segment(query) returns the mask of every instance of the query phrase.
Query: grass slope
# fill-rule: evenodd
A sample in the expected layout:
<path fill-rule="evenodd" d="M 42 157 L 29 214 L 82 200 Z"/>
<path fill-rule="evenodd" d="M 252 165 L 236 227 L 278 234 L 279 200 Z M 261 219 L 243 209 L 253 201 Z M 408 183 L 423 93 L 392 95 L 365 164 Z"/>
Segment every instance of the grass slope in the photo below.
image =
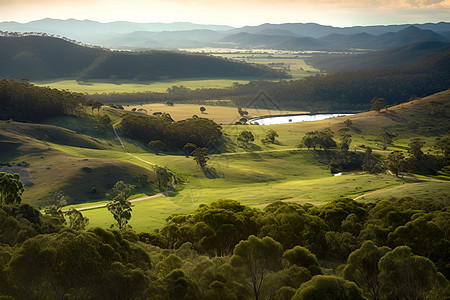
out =
<path fill-rule="evenodd" d="M 174 213 L 188 213 L 197 208 L 200 203 L 207 203 L 220 199 L 234 199 L 251 206 L 262 207 L 276 200 L 322 204 L 341 196 L 358 197 L 365 202 L 410 194 L 422 197 L 427 190 L 434 189 L 437 196 L 447 197 L 448 182 L 431 180 L 426 178 L 410 179 L 406 182 L 387 174 L 373 175 L 356 172 L 346 173 L 341 176 L 332 176 L 328 168 L 329 161 L 322 151 L 304 150 L 296 147 L 305 132 L 331 127 L 334 132 L 345 126 L 343 122 L 347 119 L 352 120 L 351 132 L 355 146 L 363 143 L 372 146 L 383 156 L 389 151 L 380 151 L 381 147 L 375 139 L 378 130 L 383 127 L 396 131 L 400 135 L 388 149 L 404 149 L 412 136 L 422 137 L 429 143 L 437 136 L 443 136 L 448 130 L 447 113 L 442 116 L 429 114 L 429 102 L 437 102 L 447 109 L 450 101 L 450 90 L 390 108 L 387 112 L 367 112 L 347 117 L 320 121 L 268 126 L 223 126 L 225 136 L 233 142 L 242 130 L 252 130 L 257 140 L 247 149 L 235 147 L 228 153 L 210 155 L 208 176 L 206 176 L 192 158 L 172 153 L 152 154 L 132 140 L 123 139 L 127 150 L 141 159 L 169 168 L 180 180 L 176 190 L 169 195 L 134 203 L 131 224 L 138 231 L 151 230 L 163 226 L 167 216 Z M 69 185 L 82 196 L 87 200 L 86 193 L 93 184 L 101 184 L 111 177 L 111 182 L 151 170 L 150 165 L 128 154 L 112 139 L 97 139 L 97 145 L 92 138 L 52 126 L 42 126 L 68 135 L 75 139 L 86 139 L 84 146 L 77 142 L 58 142 L 58 138 L 48 141 L 34 138 L 33 128 L 41 130 L 41 125 L 2 122 L 1 135 L 2 149 L 9 148 L 2 155 L 14 153 L 13 161 L 17 164 L 23 160 L 31 163 L 26 167 L 34 184 L 25 194 L 25 201 L 35 203 L 46 203 L 37 197 L 39 187 L 45 187 L 47 192 Z M 90 218 L 91 226 L 110 226 L 114 220 L 105 207 L 83 211 L 84 215 Z M 269 129 L 275 129 L 279 135 L 277 144 L 265 147 L 260 142 Z M 187 114 L 197 114 L 197 106 L 183 107 Z M 419 124 L 413 131 L 407 125 L 413 121 Z M 93 205 L 91 200 L 76 207 Z M 57 186 L 43 185 L 53 181 Z M 55 123 L 63 124 L 64 120 L 54 120 Z M 121 170 L 119 174 L 107 170 Z M 116 110 L 103 110 L 111 114 Z M 93 143 L 98 146 L 84 147 Z M 142 191 L 137 191 L 137 196 L 142 195 Z M 89 179 L 89 174 L 96 175 Z"/>
<path fill-rule="evenodd" d="M 151 180 L 154 176 L 152 171 L 127 162 L 112 160 L 108 158 L 86 158 L 75 156 L 63 151 L 58 150 L 59 147 L 103 151 L 110 148 L 107 144 L 83 135 L 56 126 L 18 123 L 14 122 L 0 122 L 0 160 L 12 166 L 3 165 L 0 170 L 10 172 L 18 172 L 25 180 L 26 190 L 23 197 L 24 201 L 38 206 L 51 204 L 51 193 L 61 191 L 77 203 L 92 200 L 103 199 L 106 192 L 119 180 L 131 183 L 136 183 L 135 176 L 141 174 L 147 174 Z M 97 192 L 91 191 L 94 186 Z"/>

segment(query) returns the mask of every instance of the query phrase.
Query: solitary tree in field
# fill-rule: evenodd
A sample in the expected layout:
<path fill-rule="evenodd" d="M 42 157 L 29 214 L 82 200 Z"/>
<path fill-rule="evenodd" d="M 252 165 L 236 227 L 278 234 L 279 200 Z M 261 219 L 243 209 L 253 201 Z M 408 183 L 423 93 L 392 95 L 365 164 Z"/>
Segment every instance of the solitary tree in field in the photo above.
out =
<path fill-rule="evenodd" d="M 248 131 L 244 131 L 240 133 L 240 134 L 237 138 L 237 140 L 241 147 L 247 148 L 249 143 L 254 141 L 254 137 L 252 133 L 253 132 Z"/>
<path fill-rule="evenodd" d="M 157 183 L 160 190 L 169 186 L 172 181 L 173 177 L 173 174 L 164 167 L 158 166 L 156 166 L 154 170 L 155 170 L 156 178 Z"/>
<path fill-rule="evenodd" d="M 383 98 L 375 97 L 370 101 L 371 107 L 371 109 L 377 111 L 379 114 L 381 110 L 381 109 L 386 108 L 387 104 L 386 105 L 386 100 Z"/>
<path fill-rule="evenodd" d="M 405 159 L 403 152 L 397 151 L 393 151 L 388 155 L 387 168 L 391 171 L 397 176 L 395 177 L 399 177 L 399 175 L 404 169 L 404 157 Z"/>
<path fill-rule="evenodd" d="M 339 133 L 341 140 L 341 145 L 340 147 L 342 151 L 347 152 L 350 147 L 350 145 L 352 141 L 350 131 L 350 129 L 346 127 L 344 128 L 339 129 Z"/>
<path fill-rule="evenodd" d="M 131 210 L 132 212 L 131 203 L 127 199 L 131 194 L 135 187 L 134 185 L 126 184 L 122 181 L 118 181 L 113 188 L 111 194 L 110 194 L 113 198 L 112 202 L 108 203 L 107 206 L 108 209 L 112 214 L 117 223 L 110 226 L 117 226 L 121 230 L 127 227 L 128 222 L 131 218 Z"/>
<path fill-rule="evenodd" d="M 266 135 L 265 139 L 266 139 L 268 143 L 274 144 L 275 142 L 276 137 L 278 137 L 279 136 L 277 132 L 275 130 L 271 129 L 266 133 Z"/>
<path fill-rule="evenodd" d="M 201 108 L 200 106 L 200 110 L 202 114 L 206 111 L 206 108 L 202 106 Z"/>
<path fill-rule="evenodd" d="M 195 161 L 199 164 L 202 169 L 204 169 L 209 158 L 207 155 L 207 148 L 203 148 L 199 147 L 193 151 L 191 155 L 193 156 Z"/>

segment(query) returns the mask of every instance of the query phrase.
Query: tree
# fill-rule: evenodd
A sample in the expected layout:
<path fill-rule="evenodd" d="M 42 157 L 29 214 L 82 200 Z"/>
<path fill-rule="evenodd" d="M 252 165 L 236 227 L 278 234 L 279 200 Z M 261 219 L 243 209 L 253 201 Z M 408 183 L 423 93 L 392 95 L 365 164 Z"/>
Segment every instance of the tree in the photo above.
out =
<path fill-rule="evenodd" d="M 253 132 L 248 131 L 244 131 L 240 133 L 240 134 L 237 138 L 237 140 L 240 146 L 244 148 L 247 148 L 249 143 L 254 141 L 254 137 L 252 133 Z"/>
<path fill-rule="evenodd" d="M 21 198 L 24 188 L 20 180 L 19 174 L 12 174 L 4 172 L 0 172 L 0 204 L 14 204 L 14 203 L 18 204 L 21 202 Z"/>
<path fill-rule="evenodd" d="M 198 146 L 192 143 L 188 143 L 184 145 L 183 150 L 187 158 L 188 157 L 192 154 L 192 153 L 197 147 Z"/>
<path fill-rule="evenodd" d="M 399 175 L 404 169 L 404 157 L 405 159 L 403 152 L 397 151 L 393 151 L 388 155 L 387 168 L 394 173 L 396 177 L 399 177 Z"/>
<path fill-rule="evenodd" d="M 132 212 L 131 203 L 127 199 L 131 194 L 135 187 L 134 185 L 126 184 L 122 181 L 118 181 L 113 188 L 111 194 L 113 197 L 113 201 L 107 204 L 107 208 L 112 214 L 117 223 L 110 226 L 111 227 L 115 225 L 121 230 L 126 228 L 129 220 L 131 219 L 131 210 Z"/>
<path fill-rule="evenodd" d="M 269 237 L 264 237 L 262 240 L 252 235 L 247 240 L 243 240 L 235 246 L 230 262 L 232 266 L 241 271 L 243 276 L 242 282 L 252 289 L 255 299 L 258 300 L 262 285 L 265 277 L 271 272 L 279 270 L 281 267 L 281 262 L 282 248 L 281 244 Z"/>
<path fill-rule="evenodd" d="M 300 267 L 305 267 L 310 271 L 312 275 L 317 275 L 322 274 L 319 263 L 315 255 L 306 248 L 299 246 L 295 246 L 294 248 L 286 250 L 283 254 L 282 258 L 287 265 L 296 265 Z"/>
<path fill-rule="evenodd" d="M 382 286 L 382 290 L 386 299 L 445 299 L 445 290 L 450 285 L 443 275 L 437 271 L 433 262 L 425 257 L 414 255 L 409 247 L 405 246 L 400 246 L 389 252 L 381 258 L 378 264 L 380 272 L 379 279 Z"/>
<path fill-rule="evenodd" d="M 303 283 L 292 298 L 292 300 L 314 300 L 318 299 L 325 300 L 362 300 L 367 299 L 362 294 L 362 290 L 354 283 L 339 277 L 324 275 L 315 275 L 310 281 Z"/>
<path fill-rule="evenodd" d="M 157 155 L 165 148 L 165 143 L 159 140 L 150 141 L 148 145 L 151 150 Z"/>
<path fill-rule="evenodd" d="M 199 147 L 195 149 L 191 154 L 194 158 L 194 159 L 201 168 L 204 169 L 209 158 L 207 155 L 207 148 L 203 148 Z"/>
<path fill-rule="evenodd" d="M 206 108 L 202 106 L 201 105 L 200 110 L 203 115 L 206 110 Z"/>
<path fill-rule="evenodd" d="M 383 150 L 386 150 L 387 146 L 388 145 L 392 144 L 393 138 L 397 136 L 397 134 L 390 132 L 388 129 L 382 128 L 379 133 L 378 136 L 378 140 L 380 140 L 383 144 Z"/>
<path fill-rule="evenodd" d="M 81 212 L 75 209 L 76 208 L 72 208 L 65 214 L 68 216 L 69 220 L 68 224 L 69 228 L 76 230 L 84 230 L 85 228 L 89 223 L 89 219 L 84 217 Z"/>
<path fill-rule="evenodd" d="M 425 219 L 425 217 L 421 216 L 407 223 L 403 226 L 398 226 L 395 230 L 388 235 L 389 242 L 396 246 L 403 245 L 408 246 L 417 254 L 430 258 L 433 253 L 438 250 L 444 236 L 444 232 L 434 223 Z"/>
<path fill-rule="evenodd" d="M 361 166 L 364 171 L 367 171 L 373 174 L 374 173 L 378 173 L 386 171 L 383 165 L 377 158 L 372 155 L 372 151 L 373 152 L 371 147 L 366 147 L 366 150 L 364 158 Z"/>
<path fill-rule="evenodd" d="M 350 254 L 347 260 L 347 263 L 344 269 L 344 278 L 354 282 L 362 289 L 366 295 L 375 300 L 380 298 L 381 285 L 378 279 L 379 272 L 378 265 L 379 259 L 391 250 L 387 247 L 378 247 L 370 240 L 363 243 L 361 247 Z"/>
<path fill-rule="evenodd" d="M 170 186 L 170 184 L 173 180 L 173 175 L 166 167 L 156 166 L 155 166 L 154 170 L 156 175 L 156 179 L 158 186 L 160 190 L 164 189 Z"/>
<path fill-rule="evenodd" d="M 239 107 L 238 110 L 239 115 L 242 117 L 248 115 L 248 111 L 241 110 L 243 109 Z"/>
<path fill-rule="evenodd" d="M 303 138 L 302 139 L 301 143 L 309 149 L 310 148 L 316 149 L 317 146 L 325 150 L 334 147 L 336 147 L 336 143 L 333 139 L 333 133 L 330 128 L 326 128 L 322 131 L 315 131 L 307 132 Z"/>
<path fill-rule="evenodd" d="M 104 116 L 99 116 L 95 119 L 96 121 L 96 130 L 103 134 L 107 132 L 108 128 L 112 127 L 111 126 L 111 120 L 108 115 L 102 115 Z"/>
<path fill-rule="evenodd" d="M 370 102 L 371 106 L 371 109 L 377 111 L 379 114 L 381 110 L 381 109 L 386 108 L 387 104 L 385 98 L 374 97 Z"/>
<path fill-rule="evenodd" d="M 421 149 L 425 144 L 425 142 L 420 138 L 412 138 L 409 144 L 409 148 L 408 152 L 417 160 L 420 160 L 423 156 L 424 154 Z"/>
<path fill-rule="evenodd" d="M 434 146 L 435 149 L 440 150 L 446 162 L 450 160 L 450 138 L 446 137 L 442 137 L 444 138 L 436 138 Z"/>
<path fill-rule="evenodd" d="M 340 130 L 339 128 L 339 133 L 341 140 L 341 147 L 340 147 L 342 151 L 347 152 L 350 147 L 350 145 L 352 141 L 351 137 L 350 130 L 349 128 L 341 128 Z"/>
<path fill-rule="evenodd" d="M 268 143 L 274 144 L 275 142 L 275 138 L 279 136 L 277 132 L 275 130 L 271 129 L 266 133 L 266 135 L 265 139 L 266 139 Z"/>

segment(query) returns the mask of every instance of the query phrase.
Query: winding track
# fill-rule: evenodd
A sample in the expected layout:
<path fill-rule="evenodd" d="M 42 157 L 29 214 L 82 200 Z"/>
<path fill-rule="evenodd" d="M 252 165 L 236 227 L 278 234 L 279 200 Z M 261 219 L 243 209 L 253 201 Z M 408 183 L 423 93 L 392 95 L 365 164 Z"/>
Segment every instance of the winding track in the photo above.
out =
<path fill-rule="evenodd" d="M 115 126 L 119 123 L 117 123 L 112 126 L 114 133 L 125 152 L 132 157 L 150 165 L 154 166 L 158 166 L 158 165 L 143 159 L 135 155 L 128 152 L 123 143 L 122 140 L 118 134 L 116 129 Z M 151 199 L 156 198 L 162 196 L 164 196 L 173 191 L 173 188 L 175 188 L 175 184 L 171 189 L 149 196 L 145 196 L 134 199 L 128 201 L 132 203 Z M 107 204 L 98 204 L 100 205 L 87 206 L 89 207 L 76 208 L 76 210 L 81 211 L 100 208 L 103 208 L 107 206 Z M 64 211 L 62 212 L 66 212 L 68 211 Z"/>

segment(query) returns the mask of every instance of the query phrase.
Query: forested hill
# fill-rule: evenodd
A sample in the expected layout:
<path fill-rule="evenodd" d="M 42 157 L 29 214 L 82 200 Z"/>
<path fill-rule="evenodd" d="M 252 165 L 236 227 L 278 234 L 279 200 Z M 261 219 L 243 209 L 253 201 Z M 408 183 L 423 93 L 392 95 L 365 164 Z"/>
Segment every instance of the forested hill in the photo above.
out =
<path fill-rule="evenodd" d="M 407 101 L 412 97 L 424 97 L 450 88 L 450 51 L 420 62 L 410 65 L 376 69 L 364 71 L 350 71 L 333 73 L 326 75 L 317 75 L 298 80 L 276 82 L 260 81 L 253 81 L 246 85 L 235 84 L 232 88 L 222 89 L 199 89 L 173 93 L 124 93 L 97 95 L 91 96 L 95 99 L 104 103 L 137 103 L 145 101 L 173 101 L 191 99 L 199 100 L 216 99 L 232 99 L 237 107 L 246 107 L 258 105 L 253 98 L 264 90 L 279 107 L 316 111 L 366 110 L 370 108 L 370 100 L 375 97 L 384 97 L 388 104 L 396 104 Z"/>
<path fill-rule="evenodd" d="M 86 47 L 61 39 L 47 36 L 21 36 L 17 37 L 0 37 L 0 77 L 20 79 L 25 78 L 36 80 L 59 78 L 75 78 L 79 80 L 100 79 L 152 80 L 174 78 L 201 77 L 256 77 L 260 78 L 279 77 L 286 77 L 286 74 L 258 65 L 252 65 L 240 62 L 204 55 L 165 51 L 133 52 L 127 52 L 111 51 L 106 49 Z"/>
<path fill-rule="evenodd" d="M 242 107 L 246 107 L 246 102 L 251 101 L 250 94 L 255 95 L 257 90 L 263 89 L 271 96 L 272 100 L 284 107 L 293 107 L 312 110 L 325 111 L 348 110 L 354 109 L 359 110 L 368 109 L 370 100 L 375 97 L 384 97 L 388 104 L 395 104 L 407 101 L 412 97 L 421 97 L 433 94 L 450 88 L 450 50 L 442 54 L 418 63 L 406 66 L 375 69 L 367 71 L 352 71 L 332 73 L 324 76 L 318 75 L 295 81 L 258 84 L 254 86 L 249 85 L 240 87 L 242 94 L 245 89 L 249 96 L 245 99 L 241 98 L 237 104 Z"/>
<path fill-rule="evenodd" d="M 306 62 L 323 71 L 332 72 L 360 70 L 366 70 L 375 69 L 383 67 L 400 66 L 416 63 L 433 57 L 446 52 L 450 50 L 450 42 L 432 41 L 426 41 L 424 42 L 414 43 L 399 47 L 359 54 L 329 55 L 331 54 L 313 56 L 306 59 Z"/>

